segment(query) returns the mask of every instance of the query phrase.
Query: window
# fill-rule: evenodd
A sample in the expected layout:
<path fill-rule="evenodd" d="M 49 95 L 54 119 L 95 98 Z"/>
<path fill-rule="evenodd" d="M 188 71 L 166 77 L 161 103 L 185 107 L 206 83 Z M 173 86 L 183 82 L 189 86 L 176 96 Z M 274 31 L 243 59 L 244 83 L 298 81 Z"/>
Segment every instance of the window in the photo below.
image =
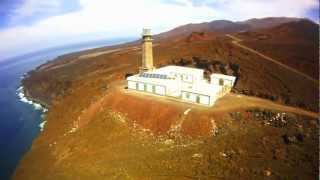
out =
<path fill-rule="evenodd" d="M 222 86 L 224 85 L 224 80 L 223 79 L 219 79 L 219 85 Z"/>

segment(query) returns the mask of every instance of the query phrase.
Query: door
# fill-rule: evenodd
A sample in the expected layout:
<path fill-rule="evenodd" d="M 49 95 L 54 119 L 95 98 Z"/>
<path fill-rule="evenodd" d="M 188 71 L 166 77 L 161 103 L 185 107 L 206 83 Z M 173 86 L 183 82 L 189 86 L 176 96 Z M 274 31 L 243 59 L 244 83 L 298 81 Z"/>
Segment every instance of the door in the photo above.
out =
<path fill-rule="evenodd" d="M 196 97 L 196 103 L 200 103 L 200 96 L 198 94 Z"/>
<path fill-rule="evenodd" d="M 150 93 L 153 93 L 153 85 L 149 84 L 147 84 L 146 87 L 146 91 Z"/>
<path fill-rule="evenodd" d="M 145 90 L 145 84 L 143 83 L 138 83 L 138 90 L 143 91 Z"/>

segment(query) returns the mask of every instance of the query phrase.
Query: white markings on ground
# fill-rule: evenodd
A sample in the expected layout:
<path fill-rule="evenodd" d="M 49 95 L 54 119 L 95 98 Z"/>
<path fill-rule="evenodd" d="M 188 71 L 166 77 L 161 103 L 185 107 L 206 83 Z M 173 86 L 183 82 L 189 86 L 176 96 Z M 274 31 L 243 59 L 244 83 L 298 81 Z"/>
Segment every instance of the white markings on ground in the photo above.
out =
<path fill-rule="evenodd" d="M 95 52 L 79 56 L 78 58 L 80 59 L 84 59 L 89 58 L 100 56 L 102 55 L 111 53 L 116 52 L 122 50 L 120 49 L 111 49 L 113 50 L 108 50 L 99 52 Z"/>
<path fill-rule="evenodd" d="M 214 119 L 211 118 L 210 123 L 211 121 L 211 127 L 210 134 L 211 136 L 215 136 L 217 134 L 218 130 L 218 128 L 216 124 Z"/>
<path fill-rule="evenodd" d="M 184 110 L 184 115 L 188 115 L 188 114 L 191 110 L 191 108 L 188 108 L 185 112 Z"/>

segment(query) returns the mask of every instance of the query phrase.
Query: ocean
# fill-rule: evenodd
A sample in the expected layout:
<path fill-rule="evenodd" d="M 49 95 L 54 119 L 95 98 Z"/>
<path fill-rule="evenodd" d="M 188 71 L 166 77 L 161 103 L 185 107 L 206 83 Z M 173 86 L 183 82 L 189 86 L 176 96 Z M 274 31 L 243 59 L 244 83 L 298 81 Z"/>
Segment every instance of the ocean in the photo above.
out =
<path fill-rule="evenodd" d="M 24 55 L 0 62 L 0 149 L 0 179 L 5 180 L 9 179 L 24 154 L 30 149 L 32 142 L 39 134 L 45 125 L 45 121 L 42 120 L 47 110 L 40 106 L 40 105 L 26 99 L 22 93 L 21 80 L 24 74 L 42 64 L 57 57 L 57 56 L 69 53 L 103 46 L 116 44 L 133 40 L 133 38 L 125 38 L 121 39 L 91 42 L 69 46 L 53 48 L 30 54 Z"/>

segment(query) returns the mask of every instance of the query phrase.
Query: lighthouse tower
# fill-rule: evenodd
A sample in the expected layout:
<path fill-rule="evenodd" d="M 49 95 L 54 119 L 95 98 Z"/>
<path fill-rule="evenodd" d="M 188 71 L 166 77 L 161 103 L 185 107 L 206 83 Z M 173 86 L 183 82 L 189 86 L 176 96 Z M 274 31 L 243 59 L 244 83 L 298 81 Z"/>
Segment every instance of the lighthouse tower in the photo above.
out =
<path fill-rule="evenodd" d="M 142 65 L 140 68 L 140 73 L 152 70 L 154 69 L 153 63 L 153 59 L 152 42 L 153 38 L 152 40 L 151 30 L 149 29 L 143 29 L 142 38 Z"/>

